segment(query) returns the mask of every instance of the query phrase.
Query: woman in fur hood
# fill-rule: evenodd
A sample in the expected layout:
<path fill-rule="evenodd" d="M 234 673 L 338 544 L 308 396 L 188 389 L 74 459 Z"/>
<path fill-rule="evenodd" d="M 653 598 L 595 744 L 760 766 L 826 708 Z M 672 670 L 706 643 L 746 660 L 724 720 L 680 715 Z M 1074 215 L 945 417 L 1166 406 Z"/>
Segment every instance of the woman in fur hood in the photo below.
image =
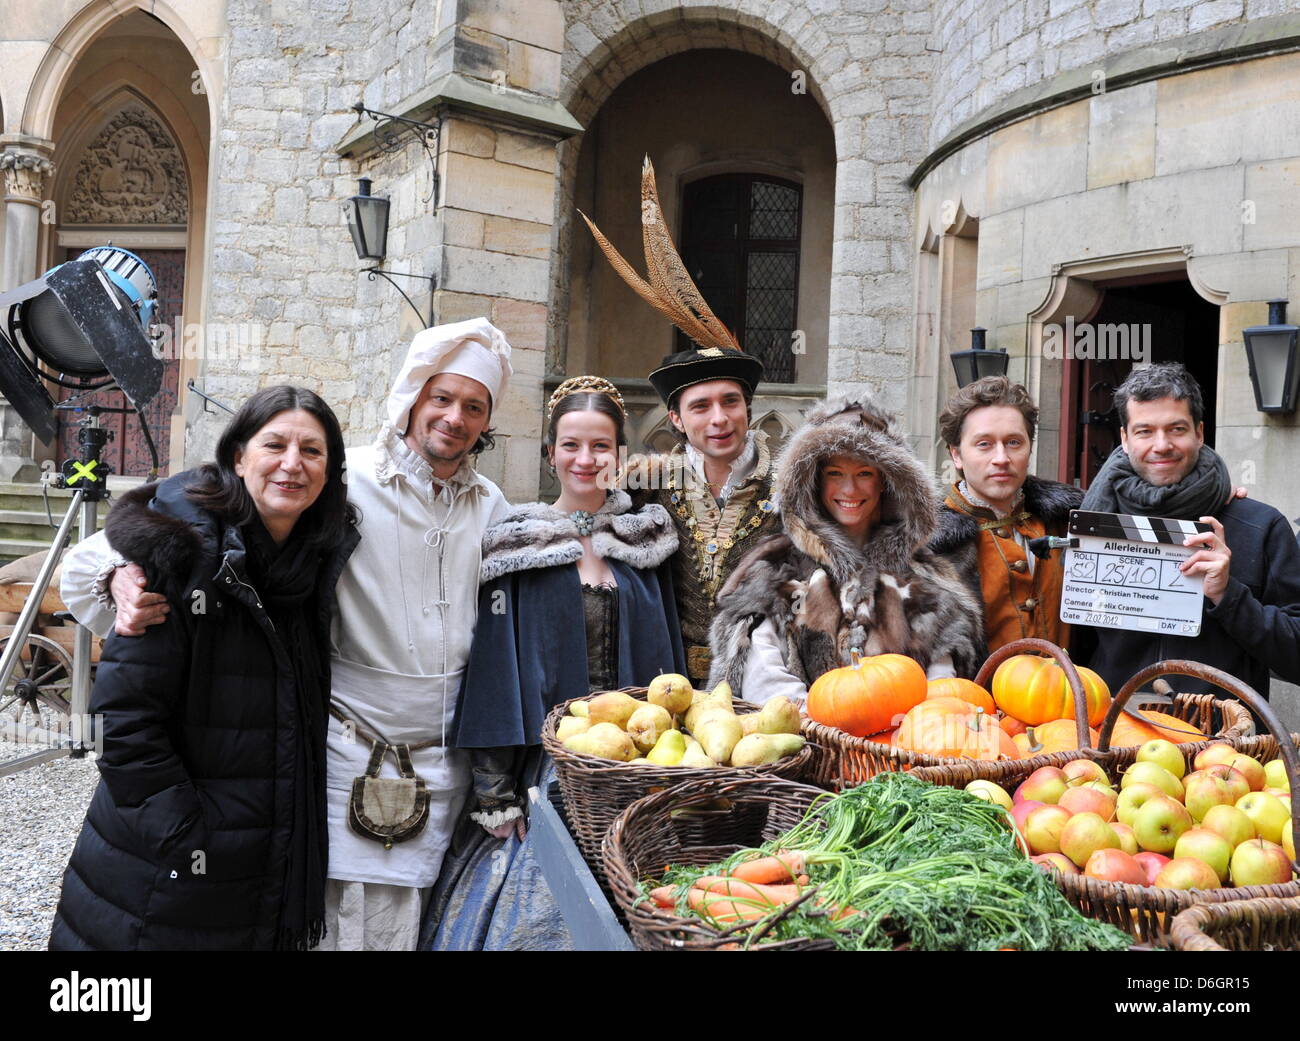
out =
<path fill-rule="evenodd" d="M 719 595 L 711 636 L 713 659 L 710 684 L 728 680 L 737 696 L 760 703 L 780 694 L 799 702 L 821 674 L 852 662 L 852 654 L 903 653 L 917 660 L 932 678 L 947 675 L 972 676 L 981 662 L 981 607 L 950 563 L 926 548 L 936 526 L 937 499 L 932 477 L 890 425 L 892 418 L 869 403 L 833 401 L 814 409 L 786 446 L 777 465 L 773 492 L 781 508 L 784 533 L 762 541 L 737 567 Z"/>

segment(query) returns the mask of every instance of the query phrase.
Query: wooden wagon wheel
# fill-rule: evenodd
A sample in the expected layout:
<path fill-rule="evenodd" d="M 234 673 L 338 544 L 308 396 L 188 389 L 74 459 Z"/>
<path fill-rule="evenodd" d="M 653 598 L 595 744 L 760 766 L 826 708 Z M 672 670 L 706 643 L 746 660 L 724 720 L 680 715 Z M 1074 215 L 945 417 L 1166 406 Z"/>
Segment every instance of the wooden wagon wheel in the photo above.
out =
<path fill-rule="evenodd" d="M 18 724 L 28 726 L 54 734 L 67 728 L 68 720 L 60 718 L 70 716 L 73 667 L 71 656 L 59 643 L 38 634 L 31 634 L 27 638 L 13 674 L 4 690 L 0 692 L 0 725 L 8 717 Z M 10 636 L 0 637 L 0 654 L 7 645 Z"/>

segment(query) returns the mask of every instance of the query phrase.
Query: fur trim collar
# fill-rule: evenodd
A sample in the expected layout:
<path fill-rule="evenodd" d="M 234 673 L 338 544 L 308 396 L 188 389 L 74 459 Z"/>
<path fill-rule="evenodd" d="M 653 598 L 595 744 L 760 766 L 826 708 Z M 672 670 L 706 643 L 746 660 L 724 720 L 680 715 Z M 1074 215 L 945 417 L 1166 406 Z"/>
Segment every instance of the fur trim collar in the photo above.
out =
<path fill-rule="evenodd" d="M 517 507 L 484 534 L 479 582 L 484 583 L 505 574 L 575 563 L 583 553 L 576 525 L 567 515 L 547 504 L 538 502 Z M 655 568 L 677 551 L 678 541 L 676 531 L 666 510 L 657 504 L 648 504 L 632 512 L 630 496 L 622 490 L 613 490 L 603 506 L 593 517 L 592 548 L 600 557 L 620 561 L 638 569 Z"/>
<path fill-rule="evenodd" d="M 871 403 L 858 405 L 862 412 L 846 412 L 849 402 L 835 398 L 809 412 L 806 422 L 791 438 L 777 462 L 773 492 L 781 507 L 785 531 L 797 548 L 825 567 L 841 585 L 865 568 L 908 573 L 915 552 L 926 545 L 936 525 L 937 492 L 932 476 L 903 440 L 892 431 L 892 418 Z M 820 505 L 819 474 L 821 462 L 839 454 L 869 461 L 881 470 L 885 482 L 881 519 L 861 551 Z"/>
<path fill-rule="evenodd" d="M 1079 508 L 1083 497 L 1082 490 L 1063 483 L 1043 479 L 1030 475 L 1025 480 L 1023 509 L 1042 519 L 1048 526 L 1066 523 L 1070 511 Z M 979 532 L 979 522 L 975 515 L 953 508 L 945 503 L 940 510 L 938 528 L 930 542 L 930 548 L 937 553 L 948 553 L 975 539 Z"/>
<path fill-rule="evenodd" d="M 193 505 L 183 494 L 192 474 L 185 473 L 157 483 L 142 485 L 120 495 L 105 522 L 105 534 L 111 547 L 125 559 L 139 563 L 147 574 L 151 587 L 169 580 L 182 580 L 188 577 L 202 557 L 216 558 L 216 518 Z"/>

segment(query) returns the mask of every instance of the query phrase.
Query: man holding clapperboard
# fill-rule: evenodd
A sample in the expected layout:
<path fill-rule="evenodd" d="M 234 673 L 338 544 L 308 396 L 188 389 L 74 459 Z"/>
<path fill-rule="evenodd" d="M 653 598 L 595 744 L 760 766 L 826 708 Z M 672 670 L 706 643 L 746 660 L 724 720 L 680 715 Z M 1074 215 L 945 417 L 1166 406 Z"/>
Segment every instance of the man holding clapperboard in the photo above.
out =
<path fill-rule="evenodd" d="M 1121 446 L 1111 454 L 1082 501 L 1078 535 L 1089 530 L 1086 514 L 1119 514 L 1118 518 L 1090 519 L 1100 534 L 1136 540 L 1080 539 L 1097 545 L 1100 553 L 1067 552 L 1066 570 L 1124 584 L 1120 594 L 1097 587 L 1097 596 L 1109 596 L 1096 623 L 1099 647 L 1090 664 L 1114 691 L 1147 664 L 1166 659 L 1191 659 L 1236 675 L 1267 698 L 1271 670 L 1290 682 L 1300 682 L 1300 549 L 1284 515 L 1259 500 L 1234 497 L 1226 462 L 1203 441 L 1203 405 L 1200 387 L 1181 364 L 1159 364 L 1133 371 L 1113 395 L 1121 427 Z M 1180 676 L 1177 689 L 1199 693 L 1217 688 Z M 1181 545 L 1193 550 L 1179 564 L 1167 558 Z M 1179 600 L 1191 603 L 1180 621 L 1173 620 Z M 1062 613 L 1070 612 L 1071 586 L 1067 578 Z M 1203 598 L 1182 596 L 1199 582 Z M 1114 615 L 1117 604 L 1122 612 L 1129 604 L 1133 613 Z M 1156 576 L 1144 589 L 1145 576 Z"/>

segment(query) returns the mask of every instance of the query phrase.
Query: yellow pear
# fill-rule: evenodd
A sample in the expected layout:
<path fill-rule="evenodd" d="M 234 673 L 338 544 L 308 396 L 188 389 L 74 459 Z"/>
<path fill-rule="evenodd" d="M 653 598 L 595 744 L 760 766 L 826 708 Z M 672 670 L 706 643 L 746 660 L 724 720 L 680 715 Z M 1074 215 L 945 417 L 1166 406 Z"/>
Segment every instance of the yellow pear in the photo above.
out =
<path fill-rule="evenodd" d="M 685 736 L 686 749 L 684 755 L 677 765 L 694 768 L 713 768 L 717 766 L 716 762 L 708 756 L 698 742 L 693 737 Z"/>
<path fill-rule="evenodd" d="M 556 737 L 561 743 L 565 743 L 569 737 L 586 732 L 591 726 L 590 720 L 582 717 L 566 716 L 561 719 L 557 728 Z"/>
<path fill-rule="evenodd" d="M 685 721 L 686 728 L 693 733 L 696 729 L 697 722 L 704 712 L 713 709 L 719 709 L 734 714 L 730 684 L 723 682 L 708 692 L 696 691 L 691 705 L 686 712 Z"/>
<path fill-rule="evenodd" d="M 637 756 L 637 750 L 631 738 L 614 723 L 598 723 L 591 726 L 587 732 L 577 737 L 586 737 L 590 742 L 591 754 L 606 758 L 624 762 L 628 762 Z"/>
<path fill-rule="evenodd" d="M 662 707 L 674 715 L 681 715 L 691 706 L 694 692 L 689 680 L 679 674 L 661 674 L 650 682 L 647 692 L 647 702 Z"/>
<path fill-rule="evenodd" d="M 636 709 L 644 703 L 622 692 L 612 691 L 603 693 L 591 699 L 589 703 L 588 716 L 593 725 L 607 722 L 615 725 L 621 729 L 625 728 L 628 720 Z"/>
<path fill-rule="evenodd" d="M 641 704 L 632 714 L 627 721 L 626 730 L 640 752 L 646 754 L 654 747 L 663 733 L 673 729 L 673 717 L 667 709 L 655 704 Z"/>
<path fill-rule="evenodd" d="M 646 759 L 653 764 L 663 766 L 675 766 L 680 764 L 687 751 L 686 737 L 678 730 L 670 729 L 663 732 L 653 747 L 647 754 Z"/>
<path fill-rule="evenodd" d="M 574 717 L 583 718 L 588 718 L 589 710 L 589 703 L 585 700 L 581 700 L 570 703 L 569 710 L 569 714 Z"/>
<path fill-rule="evenodd" d="M 801 718 L 799 708 L 783 696 L 777 696 L 766 701 L 758 714 L 757 732 L 768 734 L 799 734 L 801 730 Z"/>
<path fill-rule="evenodd" d="M 697 725 L 692 731 L 707 755 L 717 763 L 725 763 L 730 758 L 732 750 L 743 737 L 739 720 L 730 710 L 713 709 L 697 719 Z"/>
<path fill-rule="evenodd" d="M 737 718 L 740 722 L 743 735 L 747 735 L 760 732 L 760 712 L 748 712 L 750 713 L 738 714 Z"/>
<path fill-rule="evenodd" d="M 731 765 L 737 767 L 747 767 L 770 764 L 785 756 L 798 752 L 803 746 L 805 740 L 802 736 L 784 733 L 776 734 L 767 734 L 757 733 L 743 737 L 735 746 L 731 753 Z"/>

